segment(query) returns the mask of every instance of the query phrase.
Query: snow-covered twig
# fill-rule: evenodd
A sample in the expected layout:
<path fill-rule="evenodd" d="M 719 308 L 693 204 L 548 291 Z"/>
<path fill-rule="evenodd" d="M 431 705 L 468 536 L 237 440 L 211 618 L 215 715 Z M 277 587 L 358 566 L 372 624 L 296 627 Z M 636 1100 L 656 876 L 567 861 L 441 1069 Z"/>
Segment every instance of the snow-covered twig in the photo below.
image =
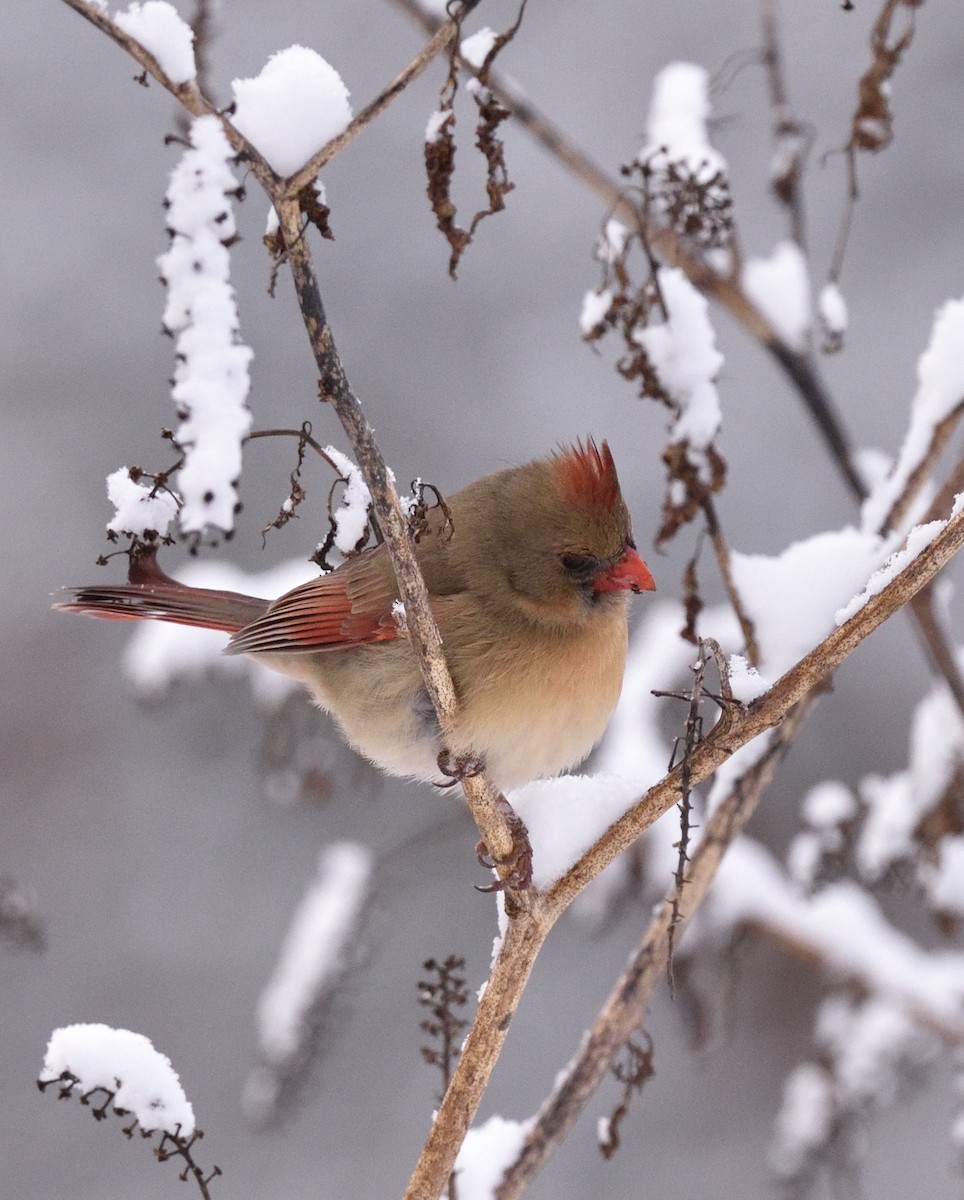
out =
<path fill-rule="evenodd" d="M 263 1064 L 249 1079 L 244 1096 L 247 1111 L 261 1121 L 274 1116 L 291 1086 L 301 1078 L 311 1057 L 312 1043 L 322 1010 L 353 960 L 351 946 L 367 903 L 372 865 L 372 854 L 359 844 L 343 842 L 328 846 L 320 855 L 317 874 L 296 910 L 271 978 L 262 994 L 258 1007 L 259 1045 Z"/>
<path fill-rule="evenodd" d="M 99 1023 L 79 1024 L 57 1028 L 50 1037 L 38 1083 L 41 1091 L 59 1083 L 58 1098 L 77 1096 L 99 1121 L 105 1118 L 110 1110 L 120 1117 L 133 1117 L 123 1131 L 130 1139 L 137 1130 L 146 1138 L 155 1133 L 161 1136 L 154 1148 L 155 1156 L 162 1162 L 177 1156 L 186 1164 L 180 1178 L 194 1178 L 204 1200 L 210 1200 L 209 1182 L 222 1173 L 216 1165 L 207 1174 L 193 1158 L 193 1146 L 204 1134 L 196 1127 L 193 1109 L 168 1058 L 156 1050 L 145 1035 Z M 90 1104 L 96 1095 L 98 1104 Z"/>

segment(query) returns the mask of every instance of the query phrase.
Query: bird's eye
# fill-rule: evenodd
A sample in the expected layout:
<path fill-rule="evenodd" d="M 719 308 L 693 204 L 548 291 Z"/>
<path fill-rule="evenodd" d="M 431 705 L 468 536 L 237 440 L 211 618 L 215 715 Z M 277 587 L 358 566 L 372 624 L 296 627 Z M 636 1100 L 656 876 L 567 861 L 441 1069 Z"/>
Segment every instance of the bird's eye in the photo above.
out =
<path fill-rule="evenodd" d="M 579 580 L 586 580 L 595 573 L 599 566 L 598 560 L 590 555 L 574 553 L 564 553 L 559 555 L 559 560 L 565 571 L 573 578 Z"/>

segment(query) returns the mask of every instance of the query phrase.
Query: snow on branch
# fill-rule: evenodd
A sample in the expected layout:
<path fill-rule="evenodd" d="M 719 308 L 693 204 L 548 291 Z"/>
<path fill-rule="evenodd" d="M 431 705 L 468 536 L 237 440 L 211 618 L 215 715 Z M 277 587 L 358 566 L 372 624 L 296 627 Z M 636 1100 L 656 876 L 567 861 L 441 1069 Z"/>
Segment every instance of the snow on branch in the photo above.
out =
<path fill-rule="evenodd" d="M 929 461 L 937 432 L 942 424 L 959 411 L 964 401 L 964 299 L 947 301 L 936 313 L 928 345 L 917 363 L 917 389 L 911 403 L 909 426 L 895 464 L 889 476 L 873 490 L 865 503 L 862 516 L 864 527 L 870 530 L 886 528 L 894 523 L 894 510 L 916 475 Z"/>
<path fill-rule="evenodd" d="M 298 44 L 273 54 L 257 77 L 235 79 L 232 84 L 235 106 L 233 124 L 240 134 L 254 145 L 277 174 L 284 178 L 291 176 L 329 142 L 345 131 L 352 118 L 348 90 L 337 71 L 316 51 Z"/>
<path fill-rule="evenodd" d="M 709 94 L 709 77 L 705 68 L 690 62 L 675 62 L 662 69 L 655 78 L 647 123 L 647 140 L 640 154 L 640 161 L 652 162 L 656 156 L 661 170 L 669 163 L 684 163 L 697 179 L 707 179 L 726 173 L 726 160 L 709 142 L 707 123 L 711 113 Z"/>
<path fill-rule="evenodd" d="M 676 62 L 665 67 L 655 78 L 647 123 L 647 138 L 635 163 L 643 181 L 645 218 L 672 229 L 686 246 L 691 246 L 725 275 L 732 264 L 729 249 L 733 225 L 733 208 L 725 158 L 710 144 L 707 125 L 711 110 L 709 98 L 709 78 L 705 68 L 689 62 Z"/>
<path fill-rule="evenodd" d="M 177 518 L 179 498 L 165 486 L 161 487 L 156 482 L 150 487 L 139 482 L 142 473 L 136 468 L 121 467 L 107 477 L 108 499 L 115 509 L 115 515 L 107 525 L 108 536 L 130 535 L 141 541 L 150 542 L 166 537 L 171 524 Z"/>
<path fill-rule="evenodd" d="M 494 1115 L 480 1125 L 469 1129 L 456 1158 L 454 1172 L 459 1200 L 495 1200 L 505 1170 L 517 1157 L 532 1122 L 509 1119 Z"/>
<path fill-rule="evenodd" d="M 166 198 L 168 224 L 172 237 L 171 247 L 157 262 L 169 294 L 163 318 L 165 328 L 177 336 L 173 396 L 181 421 L 173 438 L 184 454 L 178 476 L 183 502 L 178 519 L 185 533 L 200 533 L 210 525 L 228 533 L 233 527 L 238 500 L 236 486 L 241 470 L 241 448 L 252 421 L 246 402 L 250 384 L 248 370 L 253 351 L 241 343 L 234 291 L 229 282 L 229 243 L 237 236 L 229 197 L 238 190 L 230 165 L 234 154 L 215 116 L 198 117 L 191 126 L 191 145 L 173 171 Z"/>
<path fill-rule="evenodd" d="M 346 484 L 339 507 L 330 513 L 331 529 L 328 540 L 321 551 L 322 555 L 333 546 L 343 555 L 348 556 L 364 545 L 371 527 L 372 501 L 370 490 L 359 467 L 346 455 L 333 446 L 324 447 L 324 452 L 338 471 Z"/>
<path fill-rule="evenodd" d="M 812 322 L 812 314 L 809 278 L 806 259 L 801 249 L 795 242 L 783 241 L 777 245 L 770 256 L 749 258 L 744 264 L 741 277 L 744 291 L 764 315 L 787 346 L 798 352 L 806 351 Z M 831 297 L 828 311 L 837 324 L 846 319 L 839 306 L 834 307 Z"/>
<path fill-rule="evenodd" d="M 110 1093 L 115 1110 L 133 1114 L 144 1133 L 160 1131 L 189 1139 L 196 1129 L 193 1109 L 168 1058 L 156 1050 L 148 1038 L 141 1034 L 97 1023 L 72 1025 L 56 1029 L 50 1038 L 38 1082 L 43 1086 L 58 1081 L 64 1082 L 63 1094 L 85 1095 L 98 1091 Z"/>
<path fill-rule="evenodd" d="M 886 556 L 887 544 L 875 534 L 865 534 L 850 526 L 820 533 L 792 544 L 776 556 L 732 552 L 732 574 L 755 628 L 761 657 L 758 666 L 764 677 L 775 679 L 816 646 L 834 627 L 837 611 L 859 591 Z"/>
<path fill-rule="evenodd" d="M 134 39 L 155 58 L 161 69 L 175 86 L 186 83 L 197 78 L 194 51 L 194 33 L 172 5 L 164 0 L 145 0 L 145 3 L 132 3 L 127 10 L 117 12 L 114 23 L 124 32 Z"/>
<path fill-rule="evenodd" d="M 770 1149 L 770 1162 L 778 1177 L 797 1184 L 810 1179 L 824 1162 L 832 1171 L 835 1164 L 844 1163 L 851 1170 L 866 1152 L 861 1129 L 871 1115 L 892 1104 L 909 1082 L 921 1080 L 921 1069 L 934 1060 L 939 1048 L 938 1038 L 924 1030 L 903 1010 L 884 999 L 831 995 L 819 1006 L 815 1042 L 818 1061 L 802 1063 L 788 1075 Z"/>
<path fill-rule="evenodd" d="M 258 1038 L 263 1064 L 250 1078 L 246 1090 L 246 1108 L 261 1120 L 274 1114 L 287 1086 L 302 1075 L 309 1059 L 321 1009 L 353 960 L 352 945 L 368 898 L 373 861 L 371 851 L 357 843 L 341 842 L 330 845 L 320 855 L 317 874 L 296 911 L 271 978 L 261 997 L 258 1009 Z"/>
<path fill-rule="evenodd" d="M 804 827 L 791 844 L 788 857 L 793 877 L 810 888 L 829 864 L 839 860 L 846 847 L 852 847 L 857 873 L 867 884 L 878 884 L 899 865 L 910 864 L 934 912 L 948 923 L 964 920 L 964 838 L 960 832 L 959 794 L 964 776 L 964 720 L 947 686 L 941 681 L 918 703 L 911 718 L 907 767 L 888 776 L 868 775 L 861 780 L 855 793 L 837 781 L 826 781 L 813 789 L 803 804 Z"/>
<path fill-rule="evenodd" d="M 715 332 L 710 322 L 708 301 L 677 268 L 660 268 L 656 274 L 656 283 L 665 308 L 665 321 L 640 328 L 635 334 L 675 407 L 669 438 L 671 445 L 681 445 L 702 486 L 708 489 L 713 481 L 716 467 L 709 454 L 723 420 L 716 381 L 724 363 L 723 355 L 717 350 Z"/>

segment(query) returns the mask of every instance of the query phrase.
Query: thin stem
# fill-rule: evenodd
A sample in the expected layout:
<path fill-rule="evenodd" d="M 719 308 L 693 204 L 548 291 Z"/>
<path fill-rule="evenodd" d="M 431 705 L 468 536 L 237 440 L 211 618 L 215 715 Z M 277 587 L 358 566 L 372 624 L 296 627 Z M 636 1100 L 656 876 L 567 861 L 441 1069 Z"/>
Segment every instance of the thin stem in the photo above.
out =
<path fill-rule="evenodd" d="M 741 596 L 733 578 L 729 548 L 721 528 L 712 498 L 708 496 L 703 500 L 703 509 L 721 577 L 731 606 L 739 622 L 748 660 L 755 666 L 759 666 L 760 654 L 753 622 L 746 610 Z"/>
<path fill-rule="evenodd" d="M 441 639 L 396 490 L 371 427 L 347 379 L 324 308 L 297 200 L 289 198 L 278 203 L 280 226 L 302 315 L 320 375 L 319 388 L 321 401 L 331 404 L 344 428 L 371 494 L 379 526 L 387 543 L 405 609 L 408 628 L 427 692 L 438 716 L 444 746 L 450 742 L 459 703 L 444 655 Z M 514 838 L 498 807 L 498 795 L 482 774 L 464 780 L 462 786 L 479 829 L 495 861 L 511 859 Z"/>

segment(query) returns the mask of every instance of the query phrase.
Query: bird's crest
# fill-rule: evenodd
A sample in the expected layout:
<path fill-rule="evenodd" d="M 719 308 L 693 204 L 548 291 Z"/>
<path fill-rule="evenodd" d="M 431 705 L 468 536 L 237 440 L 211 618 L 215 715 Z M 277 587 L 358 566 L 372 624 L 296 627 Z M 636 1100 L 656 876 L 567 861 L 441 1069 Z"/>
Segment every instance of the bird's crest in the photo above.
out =
<path fill-rule="evenodd" d="M 573 446 L 567 446 L 554 453 L 551 460 L 564 493 L 571 503 L 579 505 L 590 504 L 612 511 L 616 505 L 620 492 L 614 461 L 607 442 L 603 441 L 600 449 L 590 437 L 585 444 L 580 440 Z"/>

